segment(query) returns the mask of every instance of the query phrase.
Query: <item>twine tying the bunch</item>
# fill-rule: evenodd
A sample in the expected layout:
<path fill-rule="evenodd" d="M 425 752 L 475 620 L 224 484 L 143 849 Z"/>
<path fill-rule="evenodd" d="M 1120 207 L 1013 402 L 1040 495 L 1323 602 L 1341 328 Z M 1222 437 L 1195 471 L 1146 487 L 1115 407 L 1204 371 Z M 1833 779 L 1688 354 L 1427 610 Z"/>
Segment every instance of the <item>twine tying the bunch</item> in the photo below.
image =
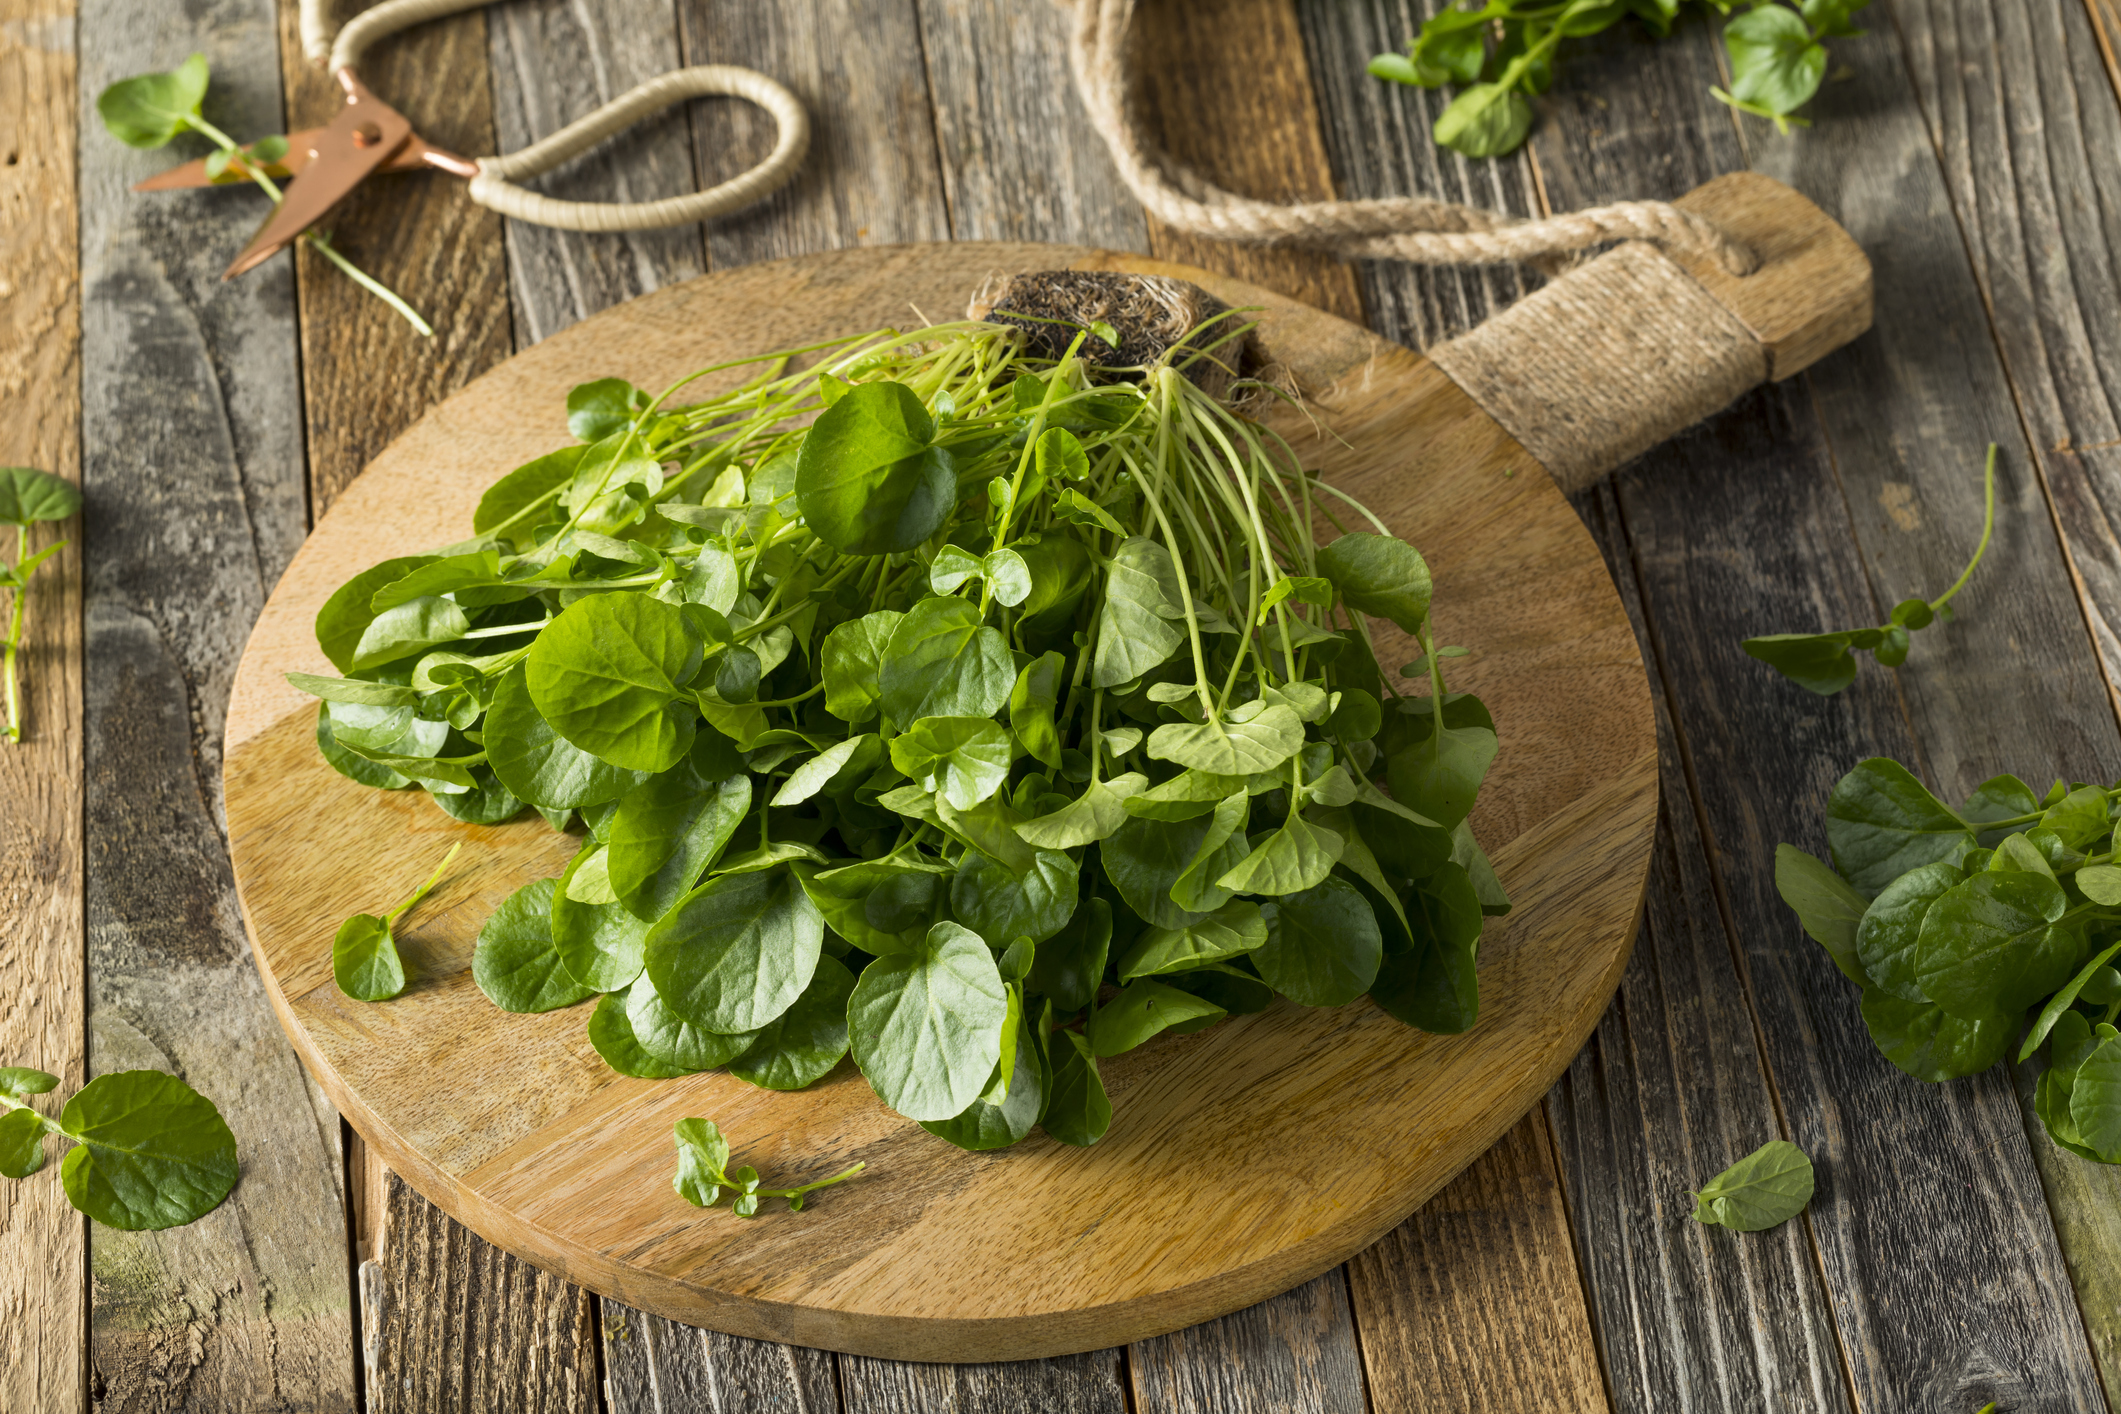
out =
<path fill-rule="evenodd" d="M 1755 254 L 1702 217 L 1660 201 L 1622 202 L 1534 220 L 1418 197 L 1280 204 L 1245 198 L 1219 187 L 1154 146 L 1142 135 L 1138 90 L 1129 61 L 1135 0 L 1056 0 L 1072 16 L 1071 59 L 1078 92 L 1128 188 L 1146 209 L 1167 225 L 1203 236 L 1255 246 L 1297 246 L 1349 258 L 1385 258 L 1439 266 L 1520 262 L 1551 268 L 1555 258 L 1618 241 L 1644 240 L 1667 249 L 1705 253 L 1736 275 L 1750 274 L 1758 263 Z"/>

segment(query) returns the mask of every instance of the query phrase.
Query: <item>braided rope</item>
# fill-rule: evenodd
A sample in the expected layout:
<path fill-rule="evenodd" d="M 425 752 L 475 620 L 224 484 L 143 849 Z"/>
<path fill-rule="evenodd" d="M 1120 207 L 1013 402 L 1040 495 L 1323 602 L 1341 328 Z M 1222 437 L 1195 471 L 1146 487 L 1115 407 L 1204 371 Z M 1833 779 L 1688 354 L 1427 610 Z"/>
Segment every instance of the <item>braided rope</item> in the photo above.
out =
<path fill-rule="evenodd" d="M 1706 219 L 1663 202 L 1623 202 L 1530 221 L 1422 197 L 1280 204 L 1249 199 L 1225 190 L 1151 145 L 1142 133 L 1139 93 L 1130 62 L 1135 0 L 1056 0 L 1073 17 L 1070 56 L 1078 92 L 1129 190 L 1153 216 L 1175 228 L 1244 245 L 1318 248 L 1343 257 L 1388 258 L 1426 264 L 1546 263 L 1554 257 L 1617 241 L 1646 240 L 1668 249 L 1702 252 L 1740 276 L 1757 268 L 1757 257 Z"/>

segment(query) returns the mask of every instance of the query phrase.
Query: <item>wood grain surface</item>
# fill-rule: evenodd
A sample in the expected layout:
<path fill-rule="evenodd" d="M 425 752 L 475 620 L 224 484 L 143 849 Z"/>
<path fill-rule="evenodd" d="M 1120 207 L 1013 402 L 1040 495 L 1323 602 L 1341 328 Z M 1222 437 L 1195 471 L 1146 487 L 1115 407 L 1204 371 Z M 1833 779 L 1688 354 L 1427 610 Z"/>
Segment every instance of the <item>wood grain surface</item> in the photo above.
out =
<path fill-rule="evenodd" d="M 26 638 L 17 663 L 24 723 L 21 742 L 0 744 L 0 997 L 0 1064 L 31 1066 L 58 1075 L 61 1088 L 36 1106 L 49 1114 L 85 1081 L 82 829 L 82 647 L 80 523 L 77 519 L 34 527 L 29 543 L 32 555 L 63 538 L 71 543 L 38 571 L 26 601 Z M 9 417 L 0 427 L 0 464 L 32 466 L 78 482 L 80 473 L 80 337 L 73 6 L 65 0 L 5 0 L 0 8 L 0 185 L 0 385 L 39 415 Z M 0 1408 L 27 1414 L 72 1414 L 86 1399 L 84 1220 L 65 1200 L 52 1155 L 40 1181 L 0 1186 Z M 15 563 L 16 535 L 7 527 L 1 559 Z"/>
<path fill-rule="evenodd" d="M 1638 902 L 1653 772 L 1638 657 L 1601 563 L 1549 482 L 1433 368 L 1351 326 L 1230 281 L 1207 281 L 1234 302 L 1265 306 L 1270 345 L 1312 389 L 1331 436 L 1291 420 L 1325 470 L 1424 544 L 1439 581 L 1441 631 L 1484 647 L 1465 676 L 1503 720 L 1505 760 L 1478 820 L 1519 903 L 1483 952 L 1488 1021 L 1465 1038 L 1422 1037 L 1365 1006 L 1324 1012 L 1283 1008 L 1137 1053 L 1115 1068 L 1116 1133 L 1095 1150 L 1069 1152 L 1044 1140 L 997 1162 L 966 1163 L 878 1105 L 851 1068 L 799 1096 L 750 1091 L 721 1074 L 656 1084 L 613 1078 L 588 1049 L 576 1011 L 513 1018 L 486 1005 L 466 973 L 476 922 L 518 882 L 556 871 L 568 841 L 535 823 L 467 830 L 412 798 L 343 787 L 309 747 L 310 715 L 277 674 L 318 658 L 307 628 L 316 604 L 379 546 L 449 539 L 492 472 L 561 441 L 526 410 L 555 407 L 588 367 L 655 384 L 729 352 L 794 343 L 945 299 L 987 270 L 1096 259 L 1076 250 L 965 245 L 818 257 L 705 278 L 606 313 L 520 356 L 434 412 L 373 467 L 320 526 L 258 627 L 231 725 L 232 846 L 258 951 L 298 1046 L 347 1115 L 418 1188 L 507 1249 L 631 1303 L 732 1331 L 897 1357 L 975 1359 L 1053 1354 L 1189 1324 L 1258 1299 L 1331 1265 L 1384 1231 L 1509 1127 L 1572 1054 L 1617 976 Z M 855 1154 L 894 1181 L 854 1185 L 798 1222 L 742 1228 L 684 1208 L 667 1190 L 668 1125 L 680 1113 L 713 1113 L 768 1171 L 804 1171 Z M 460 832 L 485 856 L 444 884 L 410 938 L 421 985 L 388 1007 L 348 1004 L 329 980 L 329 931 L 358 901 Z M 1316 1180 L 1292 1174 L 1260 1183 L 1247 1160 L 1219 1143 L 1233 1104 L 1302 1114 L 1319 1151 L 1350 1156 L 1327 1204 L 1299 1201 Z M 1163 1207 L 1098 1196 L 1162 1183 L 1183 1184 L 1216 1219 L 1213 1241 L 1168 1230 Z M 433 1065 L 467 1045 L 499 1059 L 490 1086 L 434 1087 Z M 997 1290 L 966 1252 L 1065 1248 Z M 346 867 L 345 838 L 372 842 L 359 869 Z M 1385 1174 L 1357 1156 L 1394 1152 Z"/>

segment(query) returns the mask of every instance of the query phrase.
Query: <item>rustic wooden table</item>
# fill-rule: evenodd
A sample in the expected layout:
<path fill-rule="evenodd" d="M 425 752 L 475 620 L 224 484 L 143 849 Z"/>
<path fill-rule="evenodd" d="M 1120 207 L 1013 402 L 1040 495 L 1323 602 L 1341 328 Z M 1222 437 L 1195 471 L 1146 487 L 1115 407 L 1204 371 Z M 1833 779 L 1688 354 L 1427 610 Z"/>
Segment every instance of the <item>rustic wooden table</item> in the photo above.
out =
<path fill-rule="evenodd" d="M 331 95 L 293 42 L 293 0 L 0 0 L 0 459 L 81 475 L 86 521 L 35 593 L 29 741 L 0 753 L 0 1060 L 83 1076 L 142 1064 L 177 1070 L 218 1101 L 242 1144 L 244 1178 L 228 1203 L 192 1228 L 142 1235 L 84 1225 L 51 1177 L 0 1185 L 0 1409 L 31 1410 L 1264 1410 L 2101 1410 L 2121 1383 L 2121 1175 L 2058 1152 L 2031 1116 L 2026 1072 L 1921 1086 L 1872 1051 L 1852 992 L 1774 897 L 1773 844 L 1818 846 L 1825 791 L 1860 756 L 1898 755 L 1950 793 L 1992 774 L 2121 778 L 2121 527 L 2121 124 L 2115 0 L 1876 0 L 1813 110 L 1818 125 L 1785 138 L 1712 100 L 1720 53 L 1698 17 L 1658 45 L 1625 27 L 1572 56 L 1523 153 L 1472 164 L 1431 145 L 1436 98 L 1369 80 L 1363 60 L 1400 42 L 1438 0 L 1154 0 L 1144 23 L 1155 122 L 1182 157 L 1265 198 L 1424 193 L 1525 213 L 1678 192 L 1747 165 L 1797 185 L 1845 224 L 1876 262 L 1877 328 L 1798 379 L 1766 389 L 1586 493 L 1578 507 L 1607 552 L 1650 662 L 1663 737 L 1663 826 L 1635 958 L 1606 1021 L 1547 1101 L 1412 1220 L 1343 1268 L 1248 1312 L 1130 1347 L 1019 1366 L 903 1366 L 674 1327 L 558 1282 L 476 1239 L 374 1166 L 295 1063 L 248 958 L 219 827 L 219 725 L 246 630 L 308 526 L 376 450 L 469 377 L 599 308 L 706 270 L 849 243 L 1040 238 L 1147 251 L 1239 273 L 1419 345 L 1476 322 L 1527 288 L 1514 271 L 1432 272 L 1217 247 L 1148 222 L 1115 179 L 1066 79 L 1060 15 L 1040 0 L 514 0 L 384 44 L 366 74 L 435 140 L 465 153 L 515 149 L 677 61 L 745 63 L 787 81 L 811 108 L 818 138 L 800 182 L 761 209 L 709 229 L 593 239 L 503 223 L 439 176 L 378 181 L 336 221 L 338 243 L 435 319 L 427 342 L 306 252 L 225 286 L 216 277 L 262 214 L 241 192 L 136 197 L 127 186 L 167 160 L 110 141 L 92 110 L 104 85 L 204 49 L 216 72 L 210 117 L 246 137 L 321 119 Z M 1748 633 L 1876 622 L 1884 604 L 1949 583 L 1979 530 L 1981 447 L 2003 444 L 1999 539 L 1954 623 L 1831 701 L 1803 694 L 1738 653 Z M 771 134 L 742 106 L 710 103 L 631 136 L 550 182 L 556 195 L 635 200 L 685 191 L 749 165 Z M 1684 1190 L 1778 1133 L 1816 1157 L 1821 1187 L 1806 1219 L 1755 1237 L 1697 1227 Z"/>

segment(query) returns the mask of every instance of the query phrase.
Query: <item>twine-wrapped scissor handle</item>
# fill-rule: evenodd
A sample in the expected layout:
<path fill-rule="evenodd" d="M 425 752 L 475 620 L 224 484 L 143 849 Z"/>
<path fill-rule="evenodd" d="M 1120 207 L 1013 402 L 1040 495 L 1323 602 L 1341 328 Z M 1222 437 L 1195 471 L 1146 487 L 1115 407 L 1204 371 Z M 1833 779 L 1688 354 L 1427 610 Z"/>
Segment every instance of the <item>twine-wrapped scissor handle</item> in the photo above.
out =
<path fill-rule="evenodd" d="M 806 110 L 790 90 L 754 70 L 712 64 L 679 70 L 655 78 L 528 148 L 506 156 L 480 158 L 469 186 L 472 200 L 511 218 L 568 230 L 606 232 L 682 225 L 725 215 L 760 200 L 792 179 L 807 151 L 810 133 Z M 778 128 L 775 148 L 763 161 L 737 177 L 705 191 L 643 203 L 595 203 L 564 201 L 514 185 L 511 180 L 541 174 L 675 102 L 708 95 L 738 96 L 770 112 Z M 325 59 L 331 72 L 353 69 L 371 44 L 406 27 L 481 6 L 490 0 L 388 0 L 353 17 L 332 40 L 322 0 L 302 0 L 299 18 L 305 53 L 313 59 Z"/>

